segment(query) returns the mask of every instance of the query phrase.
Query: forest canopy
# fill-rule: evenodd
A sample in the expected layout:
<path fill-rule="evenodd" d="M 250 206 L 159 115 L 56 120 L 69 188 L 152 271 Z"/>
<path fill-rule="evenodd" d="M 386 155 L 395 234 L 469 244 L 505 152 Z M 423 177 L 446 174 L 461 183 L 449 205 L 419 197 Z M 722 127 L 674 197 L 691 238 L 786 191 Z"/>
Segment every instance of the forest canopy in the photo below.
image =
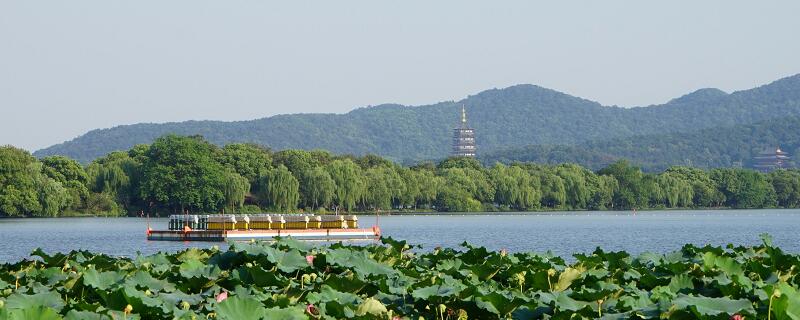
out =
<path fill-rule="evenodd" d="M 37 159 L 26 151 L 9 146 L 0 147 L 0 216 L 56 216 L 73 213 L 122 215 L 183 213 L 249 213 L 267 211 L 288 212 L 311 211 L 315 212 L 392 210 L 479 211 L 574 210 L 621 210 L 655 208 L 697 208 L 716 207 L 747 208 L 800 207 L 800 170 L 781 170 L 766 174 L 746 169 L 726 168 L 707 170 L 684 166 L 674 166 L 657 173 L 648 173 L 622 159 L 596 171 L 574 164 L 549 165 L 523 162 L 485 166 L 473 158 L 449 158 L 437 163 L 425 162 L 408 167 L 374 155 L 361 156 L 337 155 L 321 150 L 290 150 L 274 151 L 254 144 L 230 144 L 220 148 L 198 136 L 164 135 L 149 145 L 137 145 L 127 151 L 112 152 L 84 166 L 73 160 L 59 155 Z"/>

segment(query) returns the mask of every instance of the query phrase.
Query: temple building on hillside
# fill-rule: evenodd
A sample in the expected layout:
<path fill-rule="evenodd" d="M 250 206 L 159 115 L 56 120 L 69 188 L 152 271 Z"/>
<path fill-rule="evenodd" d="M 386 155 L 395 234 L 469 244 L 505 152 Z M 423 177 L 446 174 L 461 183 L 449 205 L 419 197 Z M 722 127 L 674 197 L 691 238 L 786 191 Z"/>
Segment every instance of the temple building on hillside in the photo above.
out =
<path fill-rule="evenodd" d="M 753 158 L 753 168 L 758 171 L 763 172 L 770 172 L 779 169 L 785 169 L 790 167 L 790 158 L 789 154 L 778 148 L 761 152 Z"/>
<path fill-rule="evenodd" d="M 461 121 L 459 126 L 453 129 L 453 140 L 451 156 L 458 157 L 476 157 L 476 149 L 474 129 L 468 127 L 466 117 L 465 107 L 462 105 L 461 116 Z"/>

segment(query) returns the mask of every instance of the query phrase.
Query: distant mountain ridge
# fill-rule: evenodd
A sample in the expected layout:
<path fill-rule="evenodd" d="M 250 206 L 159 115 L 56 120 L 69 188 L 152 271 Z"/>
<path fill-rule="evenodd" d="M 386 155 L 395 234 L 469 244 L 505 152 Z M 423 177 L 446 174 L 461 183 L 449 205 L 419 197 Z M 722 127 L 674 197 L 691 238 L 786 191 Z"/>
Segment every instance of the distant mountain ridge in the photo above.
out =
<path fill-rule="evenodd" d="M 531 145 L 573 145 L 585 142 L 633 136 L 695 131 L 706 128 L 747 124 L 788 116 L 800 116 L 800 75 L 795 75 L 752 89 L 728 94 L 716 89 L 702 89 L 660 105 L 632 108 L 608 107 L 592 101 L 533 85 L 518 85 L 502 89 L 487 90 L 462 100 L 412 107 L 390 104 L 355 109 L 345 114 L 305 114 L 279 115 L 255 120 L 231 122 L 213 121 L 192 121 L 158 124 L 137 124 L 94 130 L 67 142 L 36 151 L 35 156 L 66 155 L 85 163 L 114 150 L 125 150 L 136 144 L 147 143 L 164 134 L 202 135 L 212 142 L 221 145 L 233 142 L 251 142 L 274 148 L 325 149 L 337 153 L 365 154 L 372 153 L 398 160 L 420 160 L 446 157 L 450 148 L 452 128 L 458 123 L 460 105 L 466 105 L 469 125 L 475 128 L 479 154 L 487 154 L 501 149 Z"/>

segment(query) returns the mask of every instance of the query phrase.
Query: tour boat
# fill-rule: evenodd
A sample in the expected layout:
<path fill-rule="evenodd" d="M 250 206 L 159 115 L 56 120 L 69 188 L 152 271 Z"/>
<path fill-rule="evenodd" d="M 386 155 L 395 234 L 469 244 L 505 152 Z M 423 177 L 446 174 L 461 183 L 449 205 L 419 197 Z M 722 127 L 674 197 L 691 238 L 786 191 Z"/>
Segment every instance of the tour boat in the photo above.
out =
<path fill-rule="evenodd" d="M 147 240 L 176 241 L 223 241 L 268 240 L 278 237 L 289 237 L 301 240 L 317 240 L 324 241 L 347 240 L 375 240 L 380 238 L 381 234 L 380 228 L 376 226 L 369 228 L 359 228 L 357 215 L 322 215 L 300 214 L 266 214 L 244 215 L 223 214 L 217 215 L 187 215 L 170 215 L 168 230 L 152 230 L 148 224 L 147 235 Z"/>

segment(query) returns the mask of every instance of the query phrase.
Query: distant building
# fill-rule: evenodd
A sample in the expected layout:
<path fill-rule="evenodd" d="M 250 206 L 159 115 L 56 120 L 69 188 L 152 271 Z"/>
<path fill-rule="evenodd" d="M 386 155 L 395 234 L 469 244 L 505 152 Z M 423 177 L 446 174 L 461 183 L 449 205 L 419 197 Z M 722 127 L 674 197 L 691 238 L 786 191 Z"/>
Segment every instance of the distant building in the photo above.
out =
<path fill-rule="evenodd" d="M 770 172 L 778 169 L 782 169 L 789 168 L 789 164 L 790 158 L 789 154 L 783 151 L 779 148 L 773 149 L 761 152 L 753 158 L 753 168 L 758 171 L 763 172 Z"/>
<path fill-rule="evenodd" d="M 474 129 L 467 127 L 465 107 L 462 106 L 461 118 L 461 122 L 459 127 L 453 129 L 453 140 L 451 156 L 464 157 L 476 157 L 476 149 Z"/>

